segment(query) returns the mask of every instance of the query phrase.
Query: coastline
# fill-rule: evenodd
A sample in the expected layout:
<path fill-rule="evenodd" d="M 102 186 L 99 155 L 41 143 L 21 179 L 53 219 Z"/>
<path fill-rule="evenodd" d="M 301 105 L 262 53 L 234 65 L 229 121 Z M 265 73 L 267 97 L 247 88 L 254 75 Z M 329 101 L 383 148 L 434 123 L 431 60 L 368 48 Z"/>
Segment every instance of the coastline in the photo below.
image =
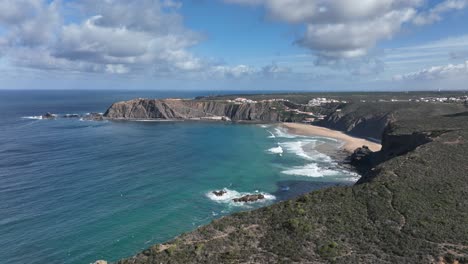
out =
<path fill-rule="evenodd" d="M 355 137 L 348 135 L 343 132 L 322 127 L 311 125 L 295 123 L 281 123 L 282 127 L 288 130 L 289 133 L 300 135 L 309 136 L 319 136 L 332 138 L 343 141 L 345 143 L 342 147 L 343 150 L 350 153 L 354 152 L 354 150 L 364 145 L 368 146 L 371 151 L 375 152 L 381 150 L 381 144 L 376 143 L 369 140 L 364 139 Z"/>

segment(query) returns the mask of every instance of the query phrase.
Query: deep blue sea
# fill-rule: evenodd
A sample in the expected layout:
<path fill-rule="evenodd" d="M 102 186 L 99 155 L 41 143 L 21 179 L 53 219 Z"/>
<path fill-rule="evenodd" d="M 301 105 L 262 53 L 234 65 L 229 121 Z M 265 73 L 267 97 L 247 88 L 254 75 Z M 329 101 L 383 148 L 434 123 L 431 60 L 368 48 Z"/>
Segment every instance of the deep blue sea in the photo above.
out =
<path fill-rule="evenodd" d="M 324 138 L 293 136 L 274 125 L 242 125 L 207 122 L 101 122 L 72 119 L 41 120 L 34 118 L 48 112 L 59 114 L 82 114 L 92 112 L 104 112 L 112 102 L 140 97 L 160 98 L 175 97 L 191 98 L 215 92 L 66 91 L 0 91 L 0 262 L 12 264 L 35 263 L 91 263 L 98 259 L 115 260 L 132 255 L 156 243 L 160 243 L 205 224 L 216 218 L 238 211 L 253 209 L 286 199 L 308 191 L 338 184 L 350 184 L 357 179 L 357 175 L 338 167 L 334 159 L 316 150 L 339 147 L 341 142 Z M 234 204 L 231 199 L 247 193 L 265 193 L 267 200 L 250 204 Z M 227 193 L 222 199 L 212 195 L 212 190 L 226 189 Z"/>

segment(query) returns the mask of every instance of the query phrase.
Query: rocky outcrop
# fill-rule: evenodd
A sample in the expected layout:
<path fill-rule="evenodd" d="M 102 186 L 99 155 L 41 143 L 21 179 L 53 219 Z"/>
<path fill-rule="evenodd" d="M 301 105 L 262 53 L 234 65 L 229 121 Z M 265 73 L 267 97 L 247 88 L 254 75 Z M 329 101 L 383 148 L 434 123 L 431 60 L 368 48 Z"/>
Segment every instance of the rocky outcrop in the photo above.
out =
<path fill-rule="evenodd" d="M 234 121 L 249 121 L 272 122 L 282 121 L 281 115 L 276 107 L 275 103 L 253 103 L 237 104 L 224 101 L 178 100 L 180 99 L 168 99 L 164 100 L 152 99 L 136 99 L 128 101 L 115 103 L 105 112 L 104 117 L 111 119 L 165 119 L 169 120 L 174 119 L 200 119 L 214 117 L 224 117 Z"/>
<path fill-rule="evenodd" d="M 214 195 L 219 197 L 222 196 L 228 192 L 224 190 L 219 190 L 221 191 L 214 191 L 212 192 Z"/>
<path fill-rule="evenodd" d="M 266 197 L 262 194 L 254 194 L 252 195 L 246 195 L 239 198 L 234 198 L 233 201 L 236 202 L 255 202 L 259 200 L 262 200 Z"/>
<path fill-rule="evenodd" d="M 349 163 L 355 166 L 361 166 L 370 165 L 371 163 L 370 156 L 371 156 L 373 152 L 370 150 L 368 146 L 363 146 L 359 148 L 358 148 L 350 155 L 349 159 Z"/>
<path fill-rule="evenodd" d="M 49 112 L 48 112 L 40 117 L 42 117 L 42 119 L 56 119 L 57 117 L 57 115 L 53 114 L 52 114 Z"/>

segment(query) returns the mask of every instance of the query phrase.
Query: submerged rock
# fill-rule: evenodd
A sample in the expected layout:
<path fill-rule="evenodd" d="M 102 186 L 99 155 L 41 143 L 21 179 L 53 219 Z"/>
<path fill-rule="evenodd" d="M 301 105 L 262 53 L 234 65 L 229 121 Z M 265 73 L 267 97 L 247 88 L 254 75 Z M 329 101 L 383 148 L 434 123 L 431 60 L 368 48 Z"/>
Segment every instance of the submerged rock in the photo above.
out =
<path fill-rule="evenodd" d="M 228 192 L 224 190 L 219 190 L 221 191 L 213 191 L 212 193 L 217 196 L 219 197 L 222 196 Z"/>
<path fill-rule="evenodd" d="M 254 202 L 260 200 L 265 199 L 265 196 L 262 194 L 256 194 L 252 195 L 246 195 L 242 197 L 238 198 L 234 198 L 233 201 L 236 202 Z"/>

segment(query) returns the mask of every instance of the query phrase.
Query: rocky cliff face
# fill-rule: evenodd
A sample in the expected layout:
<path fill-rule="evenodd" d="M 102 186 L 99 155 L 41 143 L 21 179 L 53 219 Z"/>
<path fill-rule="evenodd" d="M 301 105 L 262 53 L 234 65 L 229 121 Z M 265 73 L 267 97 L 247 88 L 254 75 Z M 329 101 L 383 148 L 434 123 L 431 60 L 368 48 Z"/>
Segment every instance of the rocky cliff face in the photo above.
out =
<path fill-rule="evenodd" d="M 389 127 L 389 124 L 406 120 L 412 120 L 413 123 L 421 125 L 428 124 L 435 118 L 445 115 L 466 111 L 466 107 L 462 105 L 452 104 L 435 104 L 404 102 L 375 102 L 371 103 L 357 103 L 345 104 L 337 111 L 334 109 L 328 114 L 325 119 L 316 123 L 317 125 L 339 130 L 358 137 L 372 138 L 384 141 L 385 129 L 395 130 L 396 126 Z M 414 128 L 415 130 L 408 129 L 405 133 L 410 134 L 420 128 Z M 408 128 L 413 126 L 410 124 L 404 124 Z M 392 133 L 386 133 L 388 136 Z"/>
<path fill-rule="evenodd" d="M 181 100 L 177 100 L 137 99 L 128 101 L 115 103 L 105 112 L 104 117 L 112 119 L 185 119 L 219 117 L 224 116 L 229 118 L 234 121 L 251 121 L 274 122 L 282 121 L 281 115 L 276 108 L 278 103 L 273 103 L 237 104 L 221 101 Z"/>
<path fill-rule="evenodd" d="M 361 137 L 379 139 L 381 138 L 385 128 L 391 120 L 391 109 L 382 109 L 371 104 L 360 105 L 358 104 L 349 104 L 344 106 L 339 111 L 335 111 L 327 116 L 325 119 L 317 123 L 318 125 L 345 132 L 351 135 Z"/>

